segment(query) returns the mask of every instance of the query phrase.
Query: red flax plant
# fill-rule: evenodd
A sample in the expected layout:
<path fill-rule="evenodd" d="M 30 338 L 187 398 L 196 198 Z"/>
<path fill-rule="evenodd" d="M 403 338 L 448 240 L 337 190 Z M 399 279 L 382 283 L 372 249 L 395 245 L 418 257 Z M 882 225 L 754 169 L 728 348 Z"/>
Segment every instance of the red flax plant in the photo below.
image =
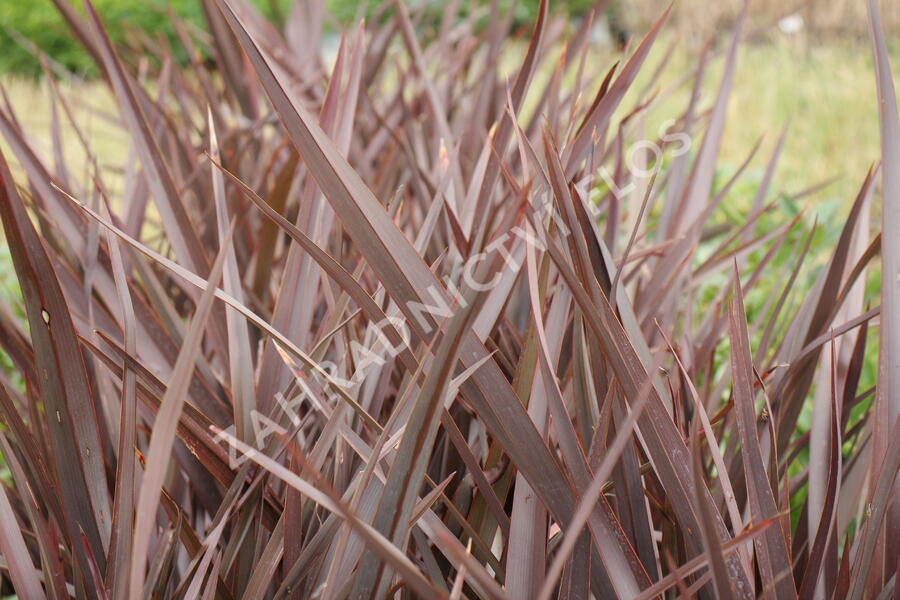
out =
<path fill-rule="evenodd" d="M 72 115 L 72 92 L 53 85 L 53 158 L 35 149 L 8 101 L 0 111 L 0 131 L 9 149 L 0 161 L 0 214 L 24 301 L 27 324 L 0 310 L 0 344 L 15 370 L 0 381 L 0 444 L 11 479 L 0 487 L 0 556 L 5 588 L 23 598 L 426 598 L 889 597 L 897 581 L 900 517 L 893 495 L 900 454 L 897 418 L 900 408 L 900 237 L 870 237 L 864 216 L 881 180 L 883 231 L 900 222 L 900 131 L 893 82 L 874 0 L 869 3 L 883 143 L 882 163 L 866 176 L 829 258 L 809 289 L 796 294 L 814 231 L 795 218 L 761 232 L 760 219 L 778 217 L 769 189 L 782 144 L 778 141 L 742 226 L 723 226 L 714 219 L 756 152 L 725 182 L 715 176 L 742 24 L 722 52 L 708 51 L 683 79 L 694 90 L 688 106 L 648 138 L 645 116 L 661 106 L 653 90 L 665 63 L 649 67 L 643 90 L 633 84 L 665 22 L 666 13 L 617 64 L 599 65 L 589 43 L 591 17 L 573 31 L 551 16 L 545 1 L 527 38 L 510 31 L 512 19 L 494 3 L 461 16 L 453 1 L 436 22 L 395 1 L 343 37 L 333 64 L 322 58 L 323 7 L 316 1 L 298 1 L 279 32 L 245 0 L 202 0 L 209 35 L 175 24 L 189 64 L 179 65 L 169 41 L 139 35 L 130 47 L 113 47 L 93 6 L 54 1 L 117 102 L 113 123 L 127 136 L 124 170 L 100 163 Z M 859 287 L 880 255 L 882 302 L 868 309 Z M 709 107 L 698 96 L 707 65 L 724 60 L 720 89 Z M 878 383 L 870 388 L 861 377 L 878 315 Z M 89 159 L 85 177 L 65 162 L 65 145 L 80 147 Z M 775 290 L 748 317 L 744 299 L 762 289 Z M 802 408 L 813 403 L 809 430 L 797 430 Z M 522 58 L 509 78 L 499 67 L 511 55 Z M 786 263 L 773 260 L 794 243 Z"/>

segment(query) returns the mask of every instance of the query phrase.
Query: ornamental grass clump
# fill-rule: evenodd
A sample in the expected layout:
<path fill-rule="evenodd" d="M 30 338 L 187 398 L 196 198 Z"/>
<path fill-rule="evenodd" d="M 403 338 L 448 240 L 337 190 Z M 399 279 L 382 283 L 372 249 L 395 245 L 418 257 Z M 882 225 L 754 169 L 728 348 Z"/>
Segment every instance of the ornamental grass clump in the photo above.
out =
<path fill-rule="evenodd" d="M 9 474 L 0 487 L 0 545 L 3 591 L 24 598 L 659 598 L 876 598 L 893 593 L 900 550 L 900 511 L 893 494 L 900 457 L 900 237 L 871 235 L 868 215 L 873 204 L 886 232 L 900 224 L 900 129 L 892 77 L 874 0 L 869 1 L 883 156 L 862 179 L 835 244 L 813 262 L 814 220 L 784 216 L 774 186 L 784 133 L 767 156 L 724 171 L 719 158 L 744 16 L 722 47 L 709 47 L 682 81 L 693 90 L 687 103 L 657 130 L 646 126 L 667 90 L 648 54 L 666 24 L 666 13 L 617 60 L 603 60 L 591 44 L 592 16 L 572 27 L 541 6 L 530 32 L 511 32 L 513 20 L 495 4 L 460 15 L 451 1 L 436 23 L 402 2 L 388 3 L 343 36 L 333 60 L 322 55 L 325 16 L 320 1 L 297 2 L 279 31 L 244 0 L 202 0 L 208 32 L 174 23 L 181 49 L 149 34 L 114 48 L 94 7 L 53 0 L 115 100 L 115 114 L 101 114 L 125 139 L 117 166 L 99 160 L 72 109 L 79 89 L 49 82 L 54 107 L 50 148 L 35 143 L 8 101 L 1 109 L 0 214 L 22 298 L 0 309 L 0 345 L 13 367 L 0 381 L 0 446 Z M 699 94 L 710 64 L 725 63 L 714 97 Z M 748 168 L 765 164 L 746 203 Z M 878 279 L 881 297 L 867 297 L 863 287 Z M 740 222 L 720 218 L 725 208 L 743 211 Z M 87 156 L 82 166 L 70 161 L 70 146 Z"/>

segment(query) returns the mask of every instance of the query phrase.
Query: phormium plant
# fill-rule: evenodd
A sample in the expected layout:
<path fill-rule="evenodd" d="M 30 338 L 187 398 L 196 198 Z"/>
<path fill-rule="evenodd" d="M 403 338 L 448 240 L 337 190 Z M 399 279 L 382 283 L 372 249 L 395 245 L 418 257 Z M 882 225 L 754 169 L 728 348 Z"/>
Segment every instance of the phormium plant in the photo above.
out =
<path fill-rule="evenodd" d="M 883 232 L 900 223 L 900 132 L 893 82 L 874 0 L 869 3 L 884 156 L 863 181 L 838 240 L 809 290 L 797 284 L 814 234 L 803 219 L 786 219 L 768 232 L 757 226 L 779 212 L 769 188 L 782 145 L 778 142 L 741 227 L 715 221 L 751 158 L 726 180 L 715 176 L 742 23 L 722 53 L 709 49 L 684 81 L 695 89 L 688 104 L 657 132 L 645 127 L 661 68 L 645 64 L 666 14 L 615 65 L 600 64 L 590 45 L 591 18 L 573 29 L 550 14 L 545 0 L 530 33 L 512 34 L 510 16 L 494 4 L 459 16 L 457 2 L 447 2 L 442 22 L 424 27 L 400 0 L 343 37 L 334 62 L 322 58 L 322 3 L 299 0 L 279 32 L 243 0 L 202 0 L 209 35 L 175 23 L 185 55 L 215 59 L 178 67 L 171 48 L 149 35 L 124 48 L 113 47 L 94 8 L 54 1 L 116 100 L 115 126 L 127 134 L 123 172 L 100 165 L 70 110 L 72 90 L 50 85 L 56 107 L 52 157 L 33 146 L 9 102 L 1 110 L 0 215 L 21 290 L 28 324 L 0 310 L 0 344 L 16 370 L 0 382 L 0 447 L 11 478 L 0 487 L 0 569 L 19 598 L 655 598 L 659 597 L 874 598 L 893 594 L 900 551 L 900 506 L 892 503 L 900 455 L 900 237 L 869 235 L 868 207 L 882 198 Z M 708 63 L 725 61 L 719 93 L 707 107 L 698 92 Z M 864 298 L 862 283 L 880 257 L 882 300 Z M 88 169 L 67 165 L 64 145 L 84 147 Z M 876 385 L 864 383 L 863 366 L 877 351 Z M 812 406 L 811 427 L 798 428 L 803 408 Z M 770 293 L 747 310 L 764 281 Z M 520 57 L 510 76 L 500 66 Z"/>

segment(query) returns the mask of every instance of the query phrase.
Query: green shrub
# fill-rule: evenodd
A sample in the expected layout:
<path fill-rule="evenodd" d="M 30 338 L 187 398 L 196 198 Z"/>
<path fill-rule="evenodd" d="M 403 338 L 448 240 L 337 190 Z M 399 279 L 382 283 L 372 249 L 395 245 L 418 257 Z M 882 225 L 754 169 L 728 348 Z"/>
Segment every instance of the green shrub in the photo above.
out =
<path fill-rule="evenodd" d="M 89 76 L 95 74 L 95 68 L 81 46 L 72 36 L 51 0 L 13 0 L 0 3 L 0 74 L 11 74 L 35 76 L 42 72 L 39 62 L 22 42 L 22 38 L 29 40 L 52 59 L 70 71 Z M 120 44 L 127 41 L 131 32 L 142 31 L 149 35 L 165 35 L 177 49 L 175 33 L 169 17 L 170 11 L 188 23 L 203 28 L 205 24 L 200 0 L 96 0 L 95 6 L 103 18 L 111 39 Z M 273 17 L 273 7 L 285 11 L 292 0 L 252 0 L 266 16 Z M 80 9 L 80 0 L 73 4 Z M 176 58 L 184 58 L 180 52 Z"/>
<path fill-rule="evenodd" d="M 95 74 L 94 66 L 77 41 L 72 38 L 51 0 L 0 1 L 0 74 L 11 74 L 35 76 L 42 72 L 39 62 L 27 48 L 22 45 L 22 38 L 29 40 L 55 61 L 70 71 L 89 76 Z M 128 40 L 129 32 L 142 31 L 152 35 L 165 34 L 174 44 L 175 34 L 168 15 L 170 11 L 191 24 L 201 27 L 205 25 L 200 0 L 97 0 L 96 7 L 103 17 L 110 36 L 117 44 Z M 329 11 L 342 23 L 349 23 L 357 14 L 359 3 L 352 0 L 328 0 Z M 288 14 L 294 0 L 252 0 L 268 18 Z M 537 6 L 537 0 L 526 0 L 515 3 L 517 21 L 522 24 L 533 20 Z M 578 15 L 592 4 L 591 0 L 576 0 L 565 5 L 565 10 Z M 374 0 L 368 0 L 368 13 L 381 3 Z M 434 2 L 433 15 L 440 16 L 441 3 Z M 511 0 L 502 0 L 500 6 L 506 11 L 512 4 Z M 465 0 L 463 8 L 473 1 Z M 180 53 L 176 57 L 184 59 Z"/>
<path fill-rule="evenodd" d="M 37 45 L 39 49 L 66 68 L 77 73 L 94 74 L 94 68 L 83 49 L 71 34 L 51 0 L 31 0 L 23 2 L 0 2 L 0 45 L 4 50 L 0 55 L 0 73 L 38 75 L 41 71 L 39 63 L 32 54 L 14 37 L 16 33 Z M 96 6 L 103 16 L 112 39 L 120 44 L 127 39 L 129 30 L 173 34 L 166 13 L 171 8 L 179 17 L 198 24 L 203 22 L 197 0 L 144 0 L 137 2 L 130 0 L 98 0 Z"/>

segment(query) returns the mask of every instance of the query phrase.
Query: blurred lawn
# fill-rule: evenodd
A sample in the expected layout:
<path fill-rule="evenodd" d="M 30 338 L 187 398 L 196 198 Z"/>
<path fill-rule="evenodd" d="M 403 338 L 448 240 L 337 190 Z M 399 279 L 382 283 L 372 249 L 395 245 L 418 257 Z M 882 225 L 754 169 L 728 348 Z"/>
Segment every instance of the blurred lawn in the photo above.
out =
<path fill-rule="evenodd" d="M 880 155 L 875 84 L 870 48 L 866 43 L 835 39 L 808 47 L 800 38 L 794 39 L 779 35 L 763 43 L 744 43 L 739 54 L 735 81 L 728 112 L 719 167 L 735 167 L 741 163 L 760 136 L 764 136 L 763 145 L 753 164 L 761 171 L 768 159 L 783 126 L 788 125 L 788 133 L 774 182 L 776 189 L 792 194 L 827 180 L 837 178 L 829 187 L 812 196 L 803 204 L 823 220 L 828 220 L 837 208 L 852 201 L 869 167 Z M 664 99 L 648 120 L 648 131 L 655 131 L 656 125 L 685 106 L 690 94 L 689 85 L 683 85 Z M 695 53 L 676 48 L 661 79 L 661 89 L 665 90 L 696 63 Z M 714 101 L 723 69 L 723 60 L 719 59 L 708 68 L 703 87 L 703 106 L 710 107 Z M 661 59 L 670 40 L 661 39 L 649 60 L 651 64 Z M 900 63 L 900 53 L 894 52 L 894 64 Z"/>

